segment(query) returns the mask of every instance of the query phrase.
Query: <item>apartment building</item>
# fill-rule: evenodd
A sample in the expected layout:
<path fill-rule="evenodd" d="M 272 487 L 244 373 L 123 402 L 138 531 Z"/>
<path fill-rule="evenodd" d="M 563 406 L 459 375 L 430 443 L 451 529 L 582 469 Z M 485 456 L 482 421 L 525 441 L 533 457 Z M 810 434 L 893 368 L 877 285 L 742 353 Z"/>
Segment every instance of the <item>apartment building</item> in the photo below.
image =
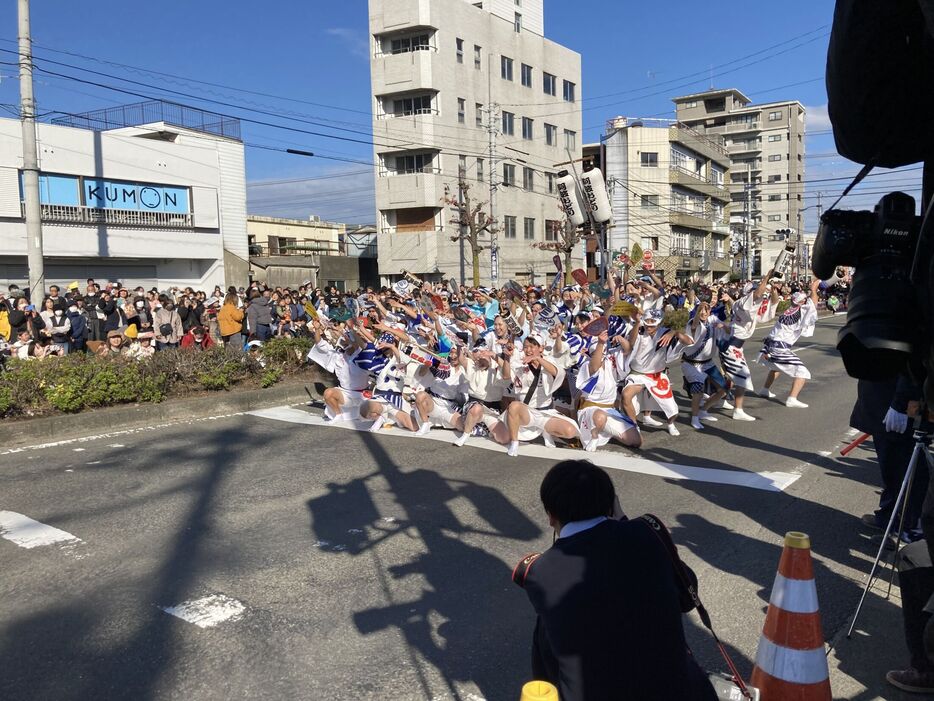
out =
<path fill-rule="evenodd" d="M 472 202 L 483 202 L 497 223 L 495 234 L 484 236 L 480 270 L 483 283 L 510 280 L 543 283 L 553 271 L 552 252 L 535 249 L 531 244 L 555 238 L 561 216 L 555 189 L 557 164 L 581 156 L 581 55 L 544 38 L 543 0 L 370 0 L 371 68 L 379 269 L 385 283 L 399 278 L 404 270 L 429 279 L 459 277 L 463 258 L 467 278 L 472 274 L 470 247 L 451 240 L 459 230 L 451 221 L 456 211 L 442 202 L 445 195 L 457 196 L 461 179 L 467 183 Z"/>
<path fill-rule="evenodd" d="M 656 269 L 668 280 L 708 282 L 728 278 L 730 271 L 728 204 L 730 196 L 728 185 L 730 159 L 721 137 L 705 137 L 682 124 L 668 120 L 618 118 L 609 121 L 602 143 L 601 153 L 613 214 L 607 237 L 609 251 L 630 251 L 636 242 L 645 250 L 653 250 Z"/>
<path fill-rule="evenodd" d="M 776 229 L 793 228 L 800 232 L 804 190 L 805 158 L 805 107 L 796 100 L 754 104 L 738 89 L 722 89 L 674 98 L 677 119 L 703 134 L 723 136 L 731 159 L 730 191 L 731 195 L 730 221 L 735 241 L 744 245 L 747 235 L 746 225 L 748 219 L 753 276 L 770 267 L 785 244 L 785 237 L 776 235 Z"/>

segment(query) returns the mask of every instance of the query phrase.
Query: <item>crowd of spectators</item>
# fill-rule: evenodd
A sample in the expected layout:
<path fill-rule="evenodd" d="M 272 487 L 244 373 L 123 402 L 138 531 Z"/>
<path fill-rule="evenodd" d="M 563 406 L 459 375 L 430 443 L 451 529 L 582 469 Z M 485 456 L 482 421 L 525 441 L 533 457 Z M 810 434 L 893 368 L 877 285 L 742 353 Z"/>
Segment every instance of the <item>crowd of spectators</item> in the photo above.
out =
<path fill-rule="evenodd" d="M 83 288 L 75 281 L 64 290 L 53 284 L 42 301 L 35 304 L 24 290 L 11 283 L 6 293 L 0 291 L 0 354 L 27 359 L 74 353 L 96 353 L 103 356 L 120 355 L 142 358 L 169 348 L 205 349 L 217 344 L 239 348 L 258 345 L 273 337 L 312 337 L 311 318 L 318 313 L 331 316 L 368 294 L 389 295 L 389 288 L 369 288 L 346 292 L 304 284 L 295 289 L 284 287 L 271 288 L 255 282 L 248 287 L 214 288 L 210 293 L 190 287 L 162 289 L 128 288 L 117 282 L 99 283 L 89 278 Z M 652 274 L 644 278 L 665 292 L 665 310 L 692 309 L 699 301 L 710 300 L 713 316 L 720 316 L 729 294 L 741 288 L 742 282 L 685 285 L 667 284 Z M 821 292 L 822 301 L 830 312 L 845 311 L 847 288 L 843 282 Z M 529 303 L 549 296 L 548 287 L 528 286 L 525 292 Z M 484 304 L 481 311 L 491 326 L 499 305 Z M 782 294 L 789 295 L 799 287 L 794 280 L 783 284 Z M 461 286 L 456 290 L 469 306 L 472 290 Z M 493 291 L 494 299 L 502 292 Z"/>

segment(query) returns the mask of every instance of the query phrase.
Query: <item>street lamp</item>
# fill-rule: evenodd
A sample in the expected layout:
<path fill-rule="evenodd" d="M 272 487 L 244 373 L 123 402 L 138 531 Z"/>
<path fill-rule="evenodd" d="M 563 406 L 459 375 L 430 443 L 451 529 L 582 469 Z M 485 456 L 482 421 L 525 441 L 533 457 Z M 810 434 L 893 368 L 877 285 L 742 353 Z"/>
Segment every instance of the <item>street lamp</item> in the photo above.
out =
<path fill-rule="evenodd" d="M 821 199 L 822 193 L 818 192 L 818 203 L 804 208 L 799 208 L 797 216 L 798 225 L 796 234 L 797 238 L 795 252 L 795 277 L 799 278 L 801 273 L 800 269 L 802 237 L 802 213 L 810 209 L 817 209 L 818 222 L 821 216 L 822 206 Z"/>

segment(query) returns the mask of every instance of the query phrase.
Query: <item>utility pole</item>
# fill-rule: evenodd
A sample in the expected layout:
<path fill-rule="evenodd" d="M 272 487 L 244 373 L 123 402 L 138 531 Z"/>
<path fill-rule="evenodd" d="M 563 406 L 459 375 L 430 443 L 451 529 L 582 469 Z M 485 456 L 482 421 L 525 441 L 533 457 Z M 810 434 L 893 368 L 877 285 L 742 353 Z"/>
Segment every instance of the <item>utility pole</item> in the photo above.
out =
<path fill-rule="evenodd" d="M 496 159 L 496 137 L 497 133 L 496 120 L 497 107 L 490 103 L 488 111 L 488 134 L 490 167 L 489 182 L 489 206 L 491 223 L 490 227 L 491 283 L 495 287 L 498 280 L 498 237 L 495 222 L 494 224 L 495 200 L 497 189 L 498 167 Z"/>
<path fill-rule="evenodd" d="M 460 267 L 460 284 L 466 287 L 465 268 L 465 246 L 464 241 L 466 234 L 466 225 L 464 222 L 464 217 L 463 183 L 465 174 L 459 173 L 458 194 L 459 215 L 461 222 L 459 229 Z"/>
<path fill-rule="evenodd" d="M 45 283 L 39 181 L 39 174 L 35 115 L 36 111 L 33 90 L 33 68 L 30 31 L 29 0 L 18 0 L 18 27 L 22 133 L 23 149 L 23 175 L 30 301 L 37 305 L 45 294 Z"/>
<path fill-rule="evenodd" d="M 744 187 L 745 193 L 745 221 L 744 244 L 743 271 L 743 280 L 749 280 L 752 276 L 752 259 L 750 247 L 752 242 L 751 225 L 752 212 L 751 201 L 751 193 L 752 189 L 751 176 L 751 167 L 747 168 L 747 180 Z"/>

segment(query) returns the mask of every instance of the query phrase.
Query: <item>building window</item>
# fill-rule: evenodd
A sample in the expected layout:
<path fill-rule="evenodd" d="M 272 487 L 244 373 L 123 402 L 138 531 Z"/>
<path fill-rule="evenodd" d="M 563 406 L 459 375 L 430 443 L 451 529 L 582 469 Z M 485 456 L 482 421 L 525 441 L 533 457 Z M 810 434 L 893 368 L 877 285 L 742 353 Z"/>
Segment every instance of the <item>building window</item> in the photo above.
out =
<path fill-rule="evenodd" d="M 414 155 L 395 156 L 394 161 L 394 174 L 401 175 L 428 172 L 432 171 L 432 156 L 429 154 L 416 154 Z"/>
<path fill-rule="evenodd" d="M 521 13 L 514 13 L 514 26 L 515 32 L 519 33 L 522 29 L 522 17 Z"/>
<path fill-rule="evenodd" d="M 522 135 L 523 139 L 529 140 L 533 139 L 533 119 L 526 117 L 522 117 Z"/>
<path fill-rule="evenodd" d="M 770 183 L 780 182 L 781 180 L 781 175 L 769 175 L 768 178 L 767 182 Z"/>
<path fill-rule="evenodd" d="M 527 191 L 532 191 L 534 188 L 534 169 L 527 167 L 523 167 L 523 189 Z"/>
<path fill-rule="evenodd" d="M 458 98 L 457 101 L 458 104 L 457 113 L 458 122 L 461 124 L 465 124 L 466 100 L 463 98 Z"/>
<path fill-rule="evenodd" d="M 576 85 L 575 83 L 565 80 L 563 82 L 563 99 L 568 102 L 574 102 L 576 98 Z"/>
<path fill-rule="evenodd" d="M 779 111 L 770 111 L 768 117 L 769 121 L 780 121 L 783 117 L 783 113 L 780 109 Z"/>
<path fill-rule="evenodd" d="M 516 216 L 506 215 L 504 218 L 504 238 L 509 239 L 516 239 Z"/>
<path fill-rule="evenodd" d="M 691 102 L 684 103 L 684 107 L 687 108 L 696 108 L 698 103 L 696 102 L 698 101 L 689 101 Z"/>
<path fill-rule="evenodd" d="M 474 65 L 476 70 L 481 70 L 482 47 L 478 45 L 474 45 Z"/>
<path fill-rule="evenodd" d="M 553 242 L 558 240 L 559 233 L 561 228 L 561 222 L 558 220 L 545 220 L 545 231 L 544 235 L 545 241 L 549 241 Z"/>
<path fill-rule="evenodd" d="M 465 155 L 459 155 L 458 166 L 458 178 L 463 181 L 466 177 L 467 167 L 467 160 Z"/>
<path fill-rule="evenodd" d="M 477 127 L 483 127 L 483 103 L 475 103 L 475 122 Z"/>
<path fill-rule="evenodd" d="M 641 245 L 644 250 L 659 251 L 659 241 L 658 237 L 646 236 L 641 236 Z"/>
<path fill-rule="evenodd" d="M 778 135 L 769 135 L 768 140 L 770 142 L 778 142 L 782 140 L 782 138 L 780 134 L 776 134 Z"/>
<path fill-rule="evenodd" d="M 650 210 L 657 210 L 659 206 L 659 195 L 642 195 L 640 198 L 640 205 L 641 209 Z"/>
<path fill-rule="evenodd" d="M 565 142 L 565 147 L 567 151 L 575 152 L 577 148 L 577 132 L 570 130 L 564 130 Z"/>
<path fill-rule="evenodd" d="M 771 222 L 777 221 L 781 221 L 781 215 L 769 215 L 768 217 L 768 221 Z"/>
<path fill-rule="evenodd" d="M 551 173 L 545 173 L 546 181 L 546 187 L 548 194 L 555 194 L 556 190 L 556 178 L 555 174 Z"/>
<path fill-rule="evenodd" d="M 521 79 L 521 83 L 523 86 L 531 88 L 532 86 L 532 66 L 525 64 L 521 64 L 520 75 Z"/>
<path fill-rule="evenodd" d="M 505 56 L 501 56 L 501 77 L 506 80 L 513 81 L 513 60 L 510 58 Z"/>
<path fill-rule="evenodd" d="M 404 37 L 390 40 L 390 50 L 392 54 L 397 54 L 411 52 L 415 51 L 430 50 L 430 38 L 428 34 L 411 37 Z"/>
<path fill-rule="evenodd" d="M 524 240 L 535 240 L 535 218 L 526 217 L 524 220 Z"/>
<path fill-rule="evenodd" d="M 551 146 L 557 146 L 557 128 L 555 125 L 547 124 L 547 122 L 544 126 L 545 130 L 545 135 L 546 145 Z"/>
<path fill-rule="evenodd" d="M 509 164 L 503 164 L 503 184 L 507 186 L 515 186 L 515 165 Z"/>
<path fill-rule="evenodd" d="M 514 114 L 510 112 L 504 111 L 502 114 L 502 130 L 503 134 L 508 135 L 514 135 Z"/>
<path fill-rule="evenodd" d="M 658 152 L 641 152 L 641 167 L 658 167 Z"/>
<path fill-rule="evenodd" d="M 556 94 L 556 76 L 543 72 L 543 92 L 548 95 L 555 96 Z"/>
<path fill-rule="evenodd" d="M 432 112 L 432 99 L 430 95 L 412 97 L 393 100 L 393 113 L 395 117 L 417 114 L 427 114 Z"/>
<path fill-rule="evenodd" d="M 779 154 L 773 154 L 768 156 L 768 161 L 773 162 L 782 160 L 782 156 Z"/>
<path fill-rule="evenodd" d="M 771 201 L 781 201 L 782 197 L 780 194 L 773 194 L 768 196 L 768 200 Z"/>
<path fill-rule="evenodd" d="M 456 38 L 456 53 L 457 63 L 463 64 L 464 60 L 464 40 L 461 38 Z"/>
<path fill-rule="evenodd" d="M 478 158 L 476 162 L 476 177 L 478 182 L 483 182 L 485 178 L 484 167 L 484 160 L 479 158 Z"/>

